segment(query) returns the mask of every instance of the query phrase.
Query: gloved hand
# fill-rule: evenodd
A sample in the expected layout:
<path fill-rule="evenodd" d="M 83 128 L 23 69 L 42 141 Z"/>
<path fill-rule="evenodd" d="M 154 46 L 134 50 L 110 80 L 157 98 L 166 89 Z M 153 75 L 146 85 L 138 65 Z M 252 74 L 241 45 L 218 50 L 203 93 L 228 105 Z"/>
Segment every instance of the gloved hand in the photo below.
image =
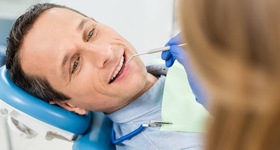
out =
<path fill-rule="evenodd" d="M 201 85 L 197 77 L 192 70 L 193 70 L 191 66 L 189 65 L 187 52 L 181 47 L 176 45 L 181 44 L 181 36 L 182 35 L 178 34 L 169 41 L 166 45 L 166 46 L 170 46 L 170 50 L 162 52 L 161 56 L 164 61 L 165 59 L 165 63 L 167 67 L 171 67 L 174 64 L 175 60 L 176 60 L 183 65 L 187 73 L 189 83 L 192 90 L 196 98 L 197 102 L 198 102 L 204 106 L 207 109 L 206 93 L 203 87 L 201 87 Z"/>
<path fill-rule="evenodd" d="M 164 60 L 167 67 L 171 67 L 174 63 L 175 60 L 177 59 L 182 65 L 186 65 L 186 53 L 184 49 L 181 47 L 177 45 L 182 44 L 181 41 L 181 36 L 182 35 L 178 34 L 169 41 L 165 46 L 170 46 L 170 50 L 162 52 L 161 57 Z"/>

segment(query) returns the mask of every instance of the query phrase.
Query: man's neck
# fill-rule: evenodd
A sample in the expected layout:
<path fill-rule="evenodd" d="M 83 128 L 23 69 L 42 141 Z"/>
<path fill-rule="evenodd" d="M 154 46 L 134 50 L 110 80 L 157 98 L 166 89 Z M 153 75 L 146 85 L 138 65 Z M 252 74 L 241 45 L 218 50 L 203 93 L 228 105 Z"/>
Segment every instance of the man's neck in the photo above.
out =
<path fill-rule="evenodd" d="M 147 91 L 155 84 L 158 79 L 153 75 L 150 73 L 148 73 L 147 76 L 147 80 L 146 84 L 142 90 L 136 95 L 132 98 L 135 99 L 136 99 Z"/>
<path fill-rule="evenodd" d="M 145 85 L 143 89 L 142 87 L 142 90 L 131 99 L 128 104 L 134 101 L 135 100 L 147 91 L 155 84 L 158 79 L 153 75 L 151 73 L 147 73 L 147 80 Z"/>
<path fill-rule="evenodd" d="M 122 105 L 120 105 L 120 107 L 114 110 L 109 112 L 104 112 L 108 114 L 109 114 L 122 108 L 122 107 L 126 107 L 124 106 L 128 105 L 139 97 L 147 91 L 155 84 L 158 79 L 153 75 L 151 73 L 147 73 L 147 78 L 146 83 L 144 87 L 139 93 Z"/>

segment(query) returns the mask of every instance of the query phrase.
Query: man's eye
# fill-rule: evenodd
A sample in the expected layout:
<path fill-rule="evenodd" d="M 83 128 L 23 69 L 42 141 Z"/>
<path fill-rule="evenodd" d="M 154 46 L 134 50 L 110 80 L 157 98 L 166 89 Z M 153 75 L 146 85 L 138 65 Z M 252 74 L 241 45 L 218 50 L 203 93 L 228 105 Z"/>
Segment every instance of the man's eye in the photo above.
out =
<path fill-rule="evenodd" d="M 73 64 L 71 73 L 73 74 L 76 70 L 79 64 L 80 58 L 81 57 L 78 57 Z"/>
<path fill-rule="evenodd" d="M 94 29 L 94 28 L 88 33 L 86 41 L 89 41 L 93 35 Z"/>

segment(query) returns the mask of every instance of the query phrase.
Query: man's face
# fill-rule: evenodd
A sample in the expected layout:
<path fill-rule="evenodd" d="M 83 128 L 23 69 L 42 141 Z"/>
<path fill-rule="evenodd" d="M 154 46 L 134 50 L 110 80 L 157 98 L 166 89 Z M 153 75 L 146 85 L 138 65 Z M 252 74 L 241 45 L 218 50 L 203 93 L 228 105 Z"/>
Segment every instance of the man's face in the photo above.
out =
<path fill-rule="evenodd" d="M 120 108 L 128 103 L 136 97 L 146 88 L 148 76 L 144 65 L 139 58 L 135 58 L 130 64 L 124 66 L 124 62 L 136 52 L 132 45 L 109 27 L 90 19 L 70 10 L 61 8 L 53 8 L 43 13 L 34 24 L 29 32 L 25 37 L 21 50 L 20 55 L 22 67 L 25 72 L 32 75 L 38 75 L 47 79 L 53 88 L 67 95 L 71 98 L 68 102 L 72 105 L 89 110 L 108 112 L 109 113 Z"/>

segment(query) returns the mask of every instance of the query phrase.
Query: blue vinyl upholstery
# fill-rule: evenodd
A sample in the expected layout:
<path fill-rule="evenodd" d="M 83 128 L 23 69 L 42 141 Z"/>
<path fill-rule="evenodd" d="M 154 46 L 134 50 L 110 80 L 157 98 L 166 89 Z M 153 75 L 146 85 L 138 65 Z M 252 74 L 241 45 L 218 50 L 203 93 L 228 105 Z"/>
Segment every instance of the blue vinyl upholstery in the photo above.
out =
<path fill-rule="evenodd" d="M 5 63 L 5 49 L 4 45 L 0 45 L 0 67 L 4 65 Z"/>
<path fill-rule="evenodd" d="M 79 115 L 68 111 L 56 105 L 51 105 L 44 101 L 38 99 L 30 95 L 15 85 L 10 79 L 5 65 L 1 67 L 0 72 L 1 79 L 0 80 L 0 87 L 1 91 L 0 93 L 0 97 L 4 102 L 21 111 L 39 120 L 51 125 L 70 132 L 80 135 L 84 134 L 88 128 L 90 124 L 91 116 L 90 118 L 90 113 L 87 115 Z"/>
<path fill-rule="evenodd" d="M 115 150 L 115 146 L 111 141 L 111 135 L 112 123 L 103 113 L 97 112 L 93 112 L 92 115 L 93 120 L 91 126 L 88 131 L 87 133 L 82 136 L 75 142 L 73 146 L 73 150 Z"/>

